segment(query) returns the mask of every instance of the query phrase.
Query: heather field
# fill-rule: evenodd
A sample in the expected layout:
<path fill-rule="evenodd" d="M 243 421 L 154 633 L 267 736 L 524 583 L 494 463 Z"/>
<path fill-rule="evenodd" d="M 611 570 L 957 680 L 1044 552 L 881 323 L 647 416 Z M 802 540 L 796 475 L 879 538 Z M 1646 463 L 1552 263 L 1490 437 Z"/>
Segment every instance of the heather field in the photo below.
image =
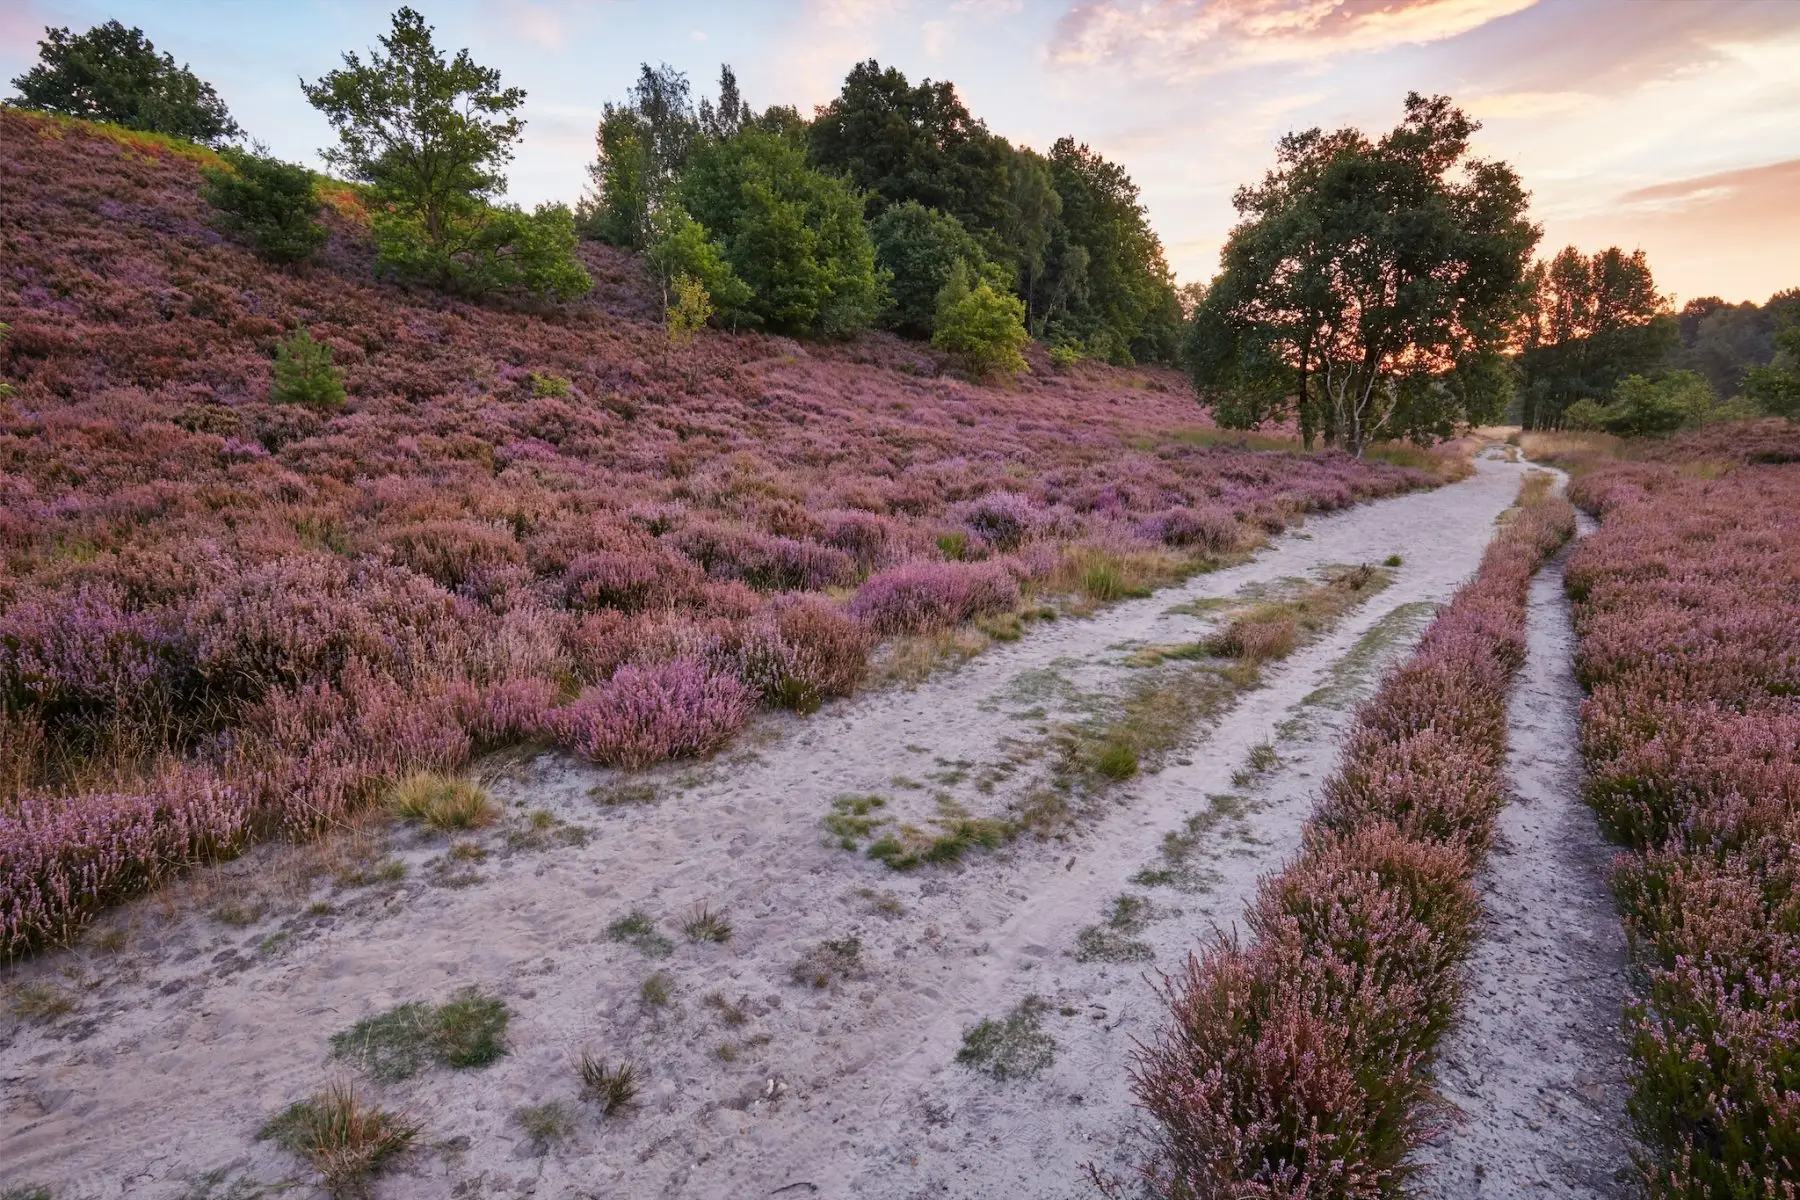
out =
<path fill-rule="evenodd" d="M 1797 969 L 1796 806 L 1800 801 L 1800 673 L 1800 531 L 1795 514 L 1800 448 L 1791 428 L 1773 424 L 1741 430 L 1732 438 L 1698 435 L 1658 448 L 1648 462 L 1596 466 L 1574 492 L 1602 523 L 1570 563 L 1569 582 L 1580 639 L 1575 665 L 1589 696 L 1582 713 L 1581 747 L 1588 766 L 1587 799 L 1624 847 L 1612 879 L 1639 974 L 1626 1018 L 1635 1070 L 1629 1108 L 1645 1144 L 1649 1193 L 1656 1197 L 1793 1196 L 1800 1145 Z"/>
<path fill-rule="evenodd" d="M 565 309 L 501 312 L 373 284 L 354 197 L 343 193 L 323 264 L 284 274 L 215 234 L 196 195 L 200 149 L 0 112 L 3 366 L 13 390 L 0 439 L 6 558 L 0 582 L 0 745 L 9 795 L 0 936 L 8 955 L 69 938 L 99 906 L 142 889 L 175 864 L 229 854 L 271 831 L 308 835 L 333 826 L 397 774 L 460 768 L 475 752 L 528 742 L 557 744 L 601 763 L 634 766 L 723 746 L 759 707 L 809 708 L 862 684 L 876 639 L 944 636 L 974 617 L 1005 638 L 1053 604 L 1089 606 L 1229 560 L 1297 517 L 1435 482 L 1417 472 L 1332 455 L 1264 454 L 1211 445 L 1184 382 L 1170 373 L 1047 365 L 1005 391 L 958 380 L 931 351 L 874 334 L 840 346 L 715 333 L 671 350 L 633 257 L 590 247 L 595 296 Z M 303 322 L 343 363 L 349 404 L 335 415 L 265 401 L 275 339 Z M 897 666 L 918 671 L 944 646 L 923 645 Z"/>
<path fill-rule="evenodd" d="M 1272 357 L 1204 336 L 1267 280 L 1228 246 L 1226 282 L 1186 297 L 1188 375 L 1009 321 L 1025 371 L 865 327 L 850 337 L 739 332 L 655 265 L 689 230 L 667 209 L 647 250 L 572 240 L 594 287 L 568 302 L 402 285 L 376 255 L 391 208 L 372 189 L 304 175 L 326 204 L 316 257 L 276 267 L 225 236 L 200 192 L 216 155 L 193 142 L 0 108 L 0 1200 L 526 1197 L 1147 1197 L 1156 1200 L 1378 1200 L 1536 1195 L 1583 1200 L 1794 1200 L 1799 1161 L 1800 439 L 1787 421 L 1714 421 L 1669 438 L 1470 427 L 1483 386 L 1561 362 L 1447 359 L 1352 412 L 1339 374 L 1287 387 Z M 1017 298 L 956 268 L 932 319 Z M 803 164 L 776 129 L 707 139 Z M 1621 389 L 1607 420 L 1658 413 L 1649 383 Z M 1461 130 L 1460 110 L 1412 96 L 1408 120 Z M 327 369 L 293 402 L 294 357 L 330 352 Z M 810 168 L 863 236 L 851 185 Z M 1431 451 L 1373 440 L 1384 430 L 1451 439 Z M 1518 216 L 1510 252 L 1523 265 L 1537 234 Z M 882 230 L 940 220 L 897 205 Z M 1107 165 L 1070 141 L 1055 161 Z"/>

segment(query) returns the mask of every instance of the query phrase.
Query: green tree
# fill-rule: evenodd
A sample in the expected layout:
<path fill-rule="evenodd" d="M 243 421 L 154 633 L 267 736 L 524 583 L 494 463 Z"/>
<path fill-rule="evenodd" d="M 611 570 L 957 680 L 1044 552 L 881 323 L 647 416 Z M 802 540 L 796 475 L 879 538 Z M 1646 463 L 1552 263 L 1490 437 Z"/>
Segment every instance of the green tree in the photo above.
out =
<path fill-rule="evenodd" d="M 859 196 L 842 180 L 808 168 L 803 151 L 781 136 L 752 128 L 724 141 L 701 146 L 681 178 L 676 197 L 685 209 L 718 239 L 736 276 L 751 288 L 747 314 L 755 320 L 778 330 L 844 334 L 869 324 L 881 309 L 884 291 Z"/>
<path fill-rule="evenodd" d="M 958 267 L 981 276 L 989 265 L 980 247 L 955 218 L 910 200 L 888 206 L 870 226 L 878 266 L 891 274 L 890 291 L 892 306 L 885 315 L 886 323 L 899 332 L 914 337 L 928 337 L 934 330 L 939 296 Z M 1008 285 L 1003 274 L 1000 286 Z"/>
<path fill-rule="evenodd" d="M 1149 225 L 1136 185 L 1122 168 L 1068 137 L 1055 142 L 1047 163 L 1061 204 L 1058 228 L 1052 232 L 1048 247 L 1047 294 L 1033 304 L 1051 340 L 1078 339 L 1095 357 L 1128 364 L 1137 358 L 1173 362 L 1179 347 L 1180 325 L 1172 275 L 1165 262 L 1161 243 Z"/>
<path fill-rule="evenodd" d="M 277 345 L 269 398 L 276 404 L 297 404 L 325 411 L 332 411 L 344 406 L 346 395 L 340 372 L 334 367 L 329 346 L 314 340 L 307 329 L 299 327 L 292 336 Z"/>
<path fill-rule="evenodd" d="M 911 201 L 954 216 L 983 243 L 1007 224 L 1005 202 L 1011 148 L 972 116 L 949 81 L 924 80 L 913 86 L 902 72 L 871 59 L 852 67 L 837 98 L 821 110 L 808 131 L 808 154 L 812 165 L 845 176 L 865 195 L 869 217 L 878 216 L 886 206 Z"/>
<path fill-rule="evenodd" d="M 128 128 L 179 137 L 214 146 L 238 139 L 243 134 L 212 86 L 196 77 L 187 66 L 177 66 L 169 53 L 158 54 L 139 28 L 128 29 L 115 19 L 75 36 L 66 28 L 47 28 L 39 47 L 39 64 L 11 81 L 20 94 L 14 103 L 21 107 L 121 125 Z"/>
<path fill-rule="evenodd" d="M 573 216 L 562 206 L 541 207 L 533 214 L 488 203 L 506 186 L 500 168 L 510 159 L 524 123 L 515 113 L 526 97 L 521 88 L 502 88 L 499 71 L 475 64 L 465 48 L 449 60 L 435 47 L 431 29 L 416 11 L 404 6 L 393 15 L 391 31 L 365 62 L 352 52 L 343 55 L 344 67 L 301 87 L 310 103 L 324 113 L 340 137 L 338 145 L 323 151 L 325 159 L 353 178 L 371 183 L 385 208 L 373 221 L 380 266 L 399 275 L 474 294 L 498 290 L 520 290 L 560 300 L 583 294 L 591 282 L 574 257 Z"/>
<path fill-rule="evenodd" d="M 289 264 L 308 260 L 325 245 L 329 233 L 317 218 L 321 207 L 313 174 L 305 168 L 264 155 L 227 149 L 222 153 L 227 167 L 203 169 L 203 198 L 218 211 L 218 223 L 225 232 L 248 243 L 257 254 L 273 263 Z"/>
<path fill-rule="evenodd" d="M 1277 166 L 1259 185 L 1239 190 L 1234 202 L 1245 219 L 1233 230 L 1222 257 L 1223 270 L 1198 308 L 1187 346 L 1197 385 L 1223 421 L 1244 424 L 1298 414 L 1303 431 L 1357 452 L 1380 436 L 1429 439 L 1472 415 L 1493 410 L 1503 372 L 1497 359 L 1519 310 L 1527 261 L 1540 232 L 1524 218 L 1527 197 L 1510 167 L 1469 157 L 1468 142 L 1478 126 L 1445 98 L 1408 94 L 1404 123 L 1376 141 L 1353 129 L 1287 135 L 1278 147 Z"/>
<path fill-rule="evenodd" d="M 1024 304 L 1004 289 L 970 271 L 964 263 L 957 262 L 938 298 L 932 345 L 959 355 L 973 375 L 1014 374 L 1027 368 L 1021 351 L 1030 339 L 1024 324 Z"/>
<path fill-rule="evenodd" d="M 1718 399 L 1704 377 L 1693 371 L 1675 370 L 1651 378 L 1640 375 L 1628 376 L 1618 384 L 1609 403 L 1597 404 L 1589 397 L 1571 404 L 1564 416 L 1565 427 L 1595 429 L 1627 437 L 1660 436 L 1703 423 L 1715 407 Z"/>
<path fill-rule="evenodd" d="M 630 249 L 643 249 L 651 236 L 652 188 L 653 167 L 648 131 L 635 113 L 608 105 L 596 132 L 597 159 L 589 166 L 590 194 L 583 197 L 577 209 L 582 233 L 598 241 Z"/>
<path fill-rule="evenodd" d="M 749 286 L 736 275 L 721 243 L 675 202 L 662 207 L 655 216 L 647 260 L 663 288 L 665 311 L 671 311 L 671 296 L 681 299 L 677 283 L 685 279 L 703 288 L 708 298 L 708 318 L 716 316 L 730 326 L 754 319 L 750 307 L 753 296 Z"/>
<path fill-rule="evenodd" d="M 1791 420 L 1800 420 L 1800 303 L 1785 310 L 1782 326 L 1773 335 L 1775 353 L 1769 365 L 1753 368 L 1746 374 L 1744 394 L 1764 412 Z"/>
<path fill-rule="evenodd" d="M 1679 343 L 1678 326 L 1657 290 L 1643 250 L 1627 254 L 1615 246 L 1589 257 L 1568 246 L 1547 263 L 1535 263 L 1526 277 L 1528 300 L 1519 322 L 1521 423 L 1527 428 L 1552 428 L 1560 423 L 1565 408 L 1583 397 L 1603 404 L 1627 375 L 1650 373 L 1660 367 Z"/>

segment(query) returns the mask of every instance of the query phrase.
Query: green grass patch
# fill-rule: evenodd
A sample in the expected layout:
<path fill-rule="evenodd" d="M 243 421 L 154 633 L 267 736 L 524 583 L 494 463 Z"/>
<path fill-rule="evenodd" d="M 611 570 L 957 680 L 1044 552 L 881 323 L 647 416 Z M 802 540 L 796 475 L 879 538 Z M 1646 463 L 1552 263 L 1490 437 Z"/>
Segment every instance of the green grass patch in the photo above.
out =
<path fill-rule="evenodd" d="M 330 1043 L 330 1057 L 350 1061 L 381 1082 L 396 1082 L 409 1079 L 435 1063 L 461 1069 L 485 1067 L 506 1054 L 504 1035 L 511 1014 L 504 1002 L 468 986 L 457 992 L 449 1002 L 435 1007 L 422 1002 L 409 1002 L 356 1023 L 351 1029 L 333 1036 Z"/>
<path fill-rule="evenodd" d="M 658 931 L 652 919 L 641 910 L 634 909 L 608 926 L 606 932 L 609 939 L 631 945 L 647 956 L 653 958 L 665 958 L 673 952 L 673 942 Z"/>
<path fill-rule="evenodd" d="M 1053 1064 L 1057 1046 L 1054 1038 L 1042 1028 L 1042 1019 L 1049 1006 L 1039 997 L 1029 996 L 1006 1016 L 998 1020 L 987 1018 L 964 1032 L 962 1046 L 954 1058 L 957 1063 L 1001 1081 L 1030 1079 Z"/>

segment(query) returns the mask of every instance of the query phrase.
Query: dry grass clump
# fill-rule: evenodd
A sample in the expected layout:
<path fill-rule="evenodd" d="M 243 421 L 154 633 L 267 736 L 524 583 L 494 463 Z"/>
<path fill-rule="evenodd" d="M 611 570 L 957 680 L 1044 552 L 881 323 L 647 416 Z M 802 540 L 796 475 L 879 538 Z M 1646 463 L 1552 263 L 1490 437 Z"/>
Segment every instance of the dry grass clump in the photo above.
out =
<path fill-rule="evenodd" d="M 429 771 L 417 771 L 409 774 L 395 784 L 389 792 L 389 803 L 396 815 L 439 831 L 460 831 L 485 827 L 498 819 L 499 810 L 483 786 L 469 778 Z"/>
<path fill-rule="evenodd" d="M 583 1052 L 578 1063 L 578 1072 L 581 1082 L 583 1098 L 595 1102 L 600 1108 L 603 1117 L 611 1117 L 635 1106 L 644 1081 L 641 1069 L 627 1061 L 609 1066 L 606 1061 Z"/>
<path fill-rule="evenodd" d="M 334 1200 L 366 1195 L 369 1179 L 414 1144 L 423 1127 L 403 1113 L 398 1114 L 379 1108 L 346 1083 L 333 1083 L 314 1097 L 294 1104 L 265 1123 L 258 1133 L 259 1140 L 272 1140 L 308 1162 Z"/>
<path fill-rule="evenodd" d="M 861 957 L 862 947 L 859 937 L 851 936 L 841 939 L 828 939 L 809 949 L 792 968 L 791 975 L 796 982 L 818 989 L 827 988 L 835 982 L 861 977 L 865 972 Z"/>
<path fill-rule="evenodd" d="M 708 904 L 699 904 L 683 923 L 683 931 L 691 942 L 705 942 L 722 943 L 728 941 L 732 934 L 732 929 L 723 910 L 715 911 Z"/>
<path fill-rule="evenodd" d="M 540 1152 L 568 1137 L 574 1130 L 573 1116 L 566 1105 L 559 1101 L 551 1101 L 538 1105 L 521 1107 L 514 1111 L 512 1118 L 514 1123 L 533 1140 L 534 1148 Z"/>

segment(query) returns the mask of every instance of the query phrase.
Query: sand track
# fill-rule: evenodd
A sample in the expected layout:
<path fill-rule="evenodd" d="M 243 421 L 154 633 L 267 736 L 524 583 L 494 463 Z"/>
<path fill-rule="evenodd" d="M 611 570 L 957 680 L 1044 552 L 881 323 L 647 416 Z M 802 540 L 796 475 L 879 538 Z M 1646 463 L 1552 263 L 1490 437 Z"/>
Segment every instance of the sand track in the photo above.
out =
<path fill-rule="evenodd" d="M 1444 600 L 1473 570 L 1523 468 L 1487 460 L 1469 481 L 1316 519 L 1245 564 L 1080 621 L 1062 621 L 912 689 L 884 689 L 803 720 L 768 720 L 742 748 L 705 767 L 657 771 L 657 802 L 603 809 L 588 793 L 607 773 L 550 755 L 496 786 L 496 795 L 587 829 L 586 844 L 509 850 L 500 831 L 468 887 L 432 884 L 445 841 L 396 834 L 394 854 L 411 868 L 405 882 L 341 891 L 319 882 L 333 913 L 309 917 L 292 897 L 241 929 L 150 900 L 106 922 L 131 931 L 124 951 L 45 955 L 11 972 L 15 982 L 49 981 L 80 999 L 76 1012 L 50 1023 L 0 1025 L 0 1186 L 42 1181 L 59 1197 L 248 1195 L 300 1174 L 291 1158 L 252 1137 L 264 1116 L 348 1070 L 327 1060 L 329 1036 L 398 1001 L 439 999 L 471 982 L 504 996 L 514 1012 L 511 1055 L 483 1071 L 435 1070 L 379 1093 L 426 1122 L 428 1144 L 376 1185 L 380 1197 L 494 1196 L 1088 1196 L 1080 1165 L 1119 1166 L 1134 1123 L 1125 1073 L 1131 1038 L 1148 1036 L 1158 1009 L 1142 972 L 1172 965 L 1214 925 L 1230 927 L 1261 874 L 1293 849 L 1353 700 L 1409 635 L 1371 641 L 1401 614 Z M 977 853 L 962 866 L 897 873 L 827 842 L 819 822 L 836 795 L 876 793 L 925 813 L 940 790 L 973 813 L 990 812 L 1041 773 L 1044 723 L 1124 684 L 1131 646 L 1194 639 L 1207 618 L 1169 613 L 1176 603 L 1397 553 L 1406 559 L 1392 586 L 1267 676 L 1160 772 L 1122 784 L 1066 838 Z M 1035 1079 L 1000 1084 L 952 1062 L 966 1027 L 1006 1012 L 1028 995 L 1042 996 L 1057 1058 Z M 571 1061 L 582 1048 L 638 1060 L 651 1078 L 641 1109 L 611 1122 L 579 1109 Z M 1155 963 L 1077 962 L 1074 939 L 1121 892 L 1149 898 L 1155 918 L 1140 934 Z M 1134 886 L 1164 837 L 1222 793 L 1236 797 L 1196 840 L 1201 890 Z M 790 979 L 793 962 L 822 938 L 859 937 L 867 976 L 815 991 Z M 543 1154 L 508 1119 L 516 1107 L 556 1100 L 579 1111 L 574 1135 Z M 652 915 L 677 948 L 661 961 L 605 937 L 604 926 L 633 907 Z M 725 945 L 685 943 L 679 921 L 700 902 L 727 910 L 735 933 Z M 213 874 L 226 883 L 272 872 L 283 851 L 271 846 Z M 1272 741 L 1280 764 L 1234 787 L 1250 747 Z M 674 982 L 670 1007 L 645 1009 L 638 986 L 655 969 Z M 746 1019 L 727 1025 L 715 993 Z"/>
<path fill-rule="evenodd" d="M 1470 986 L 1460 1019 L 1438 1050 L 1439 1090 L 1461 1113 L 1422 1157 L 1427 1164 L 1417 1186 L 1421 1196 L 1452 1198 L 1535 1196 L 1598 1200 L 1634 1195 L 1629 1126 L 1625 1113 L 1627 1047 L 1621 1024 L 1628 966 L 1625 938 L 1605 882 L 1612 854 L 1581 794 L 1578 723 L 1582 694 L 1571 668 L 1574 635 L 1562 578 L 1567 549 L 1533 580 L 1527 619 L 1528 658 L 1510 699 L 1508 772 L 1514 797 L 1500 815 L 1495 849 L 1478 884 L 1484 910 L 1484 929 L 1468 967 Z"/>

